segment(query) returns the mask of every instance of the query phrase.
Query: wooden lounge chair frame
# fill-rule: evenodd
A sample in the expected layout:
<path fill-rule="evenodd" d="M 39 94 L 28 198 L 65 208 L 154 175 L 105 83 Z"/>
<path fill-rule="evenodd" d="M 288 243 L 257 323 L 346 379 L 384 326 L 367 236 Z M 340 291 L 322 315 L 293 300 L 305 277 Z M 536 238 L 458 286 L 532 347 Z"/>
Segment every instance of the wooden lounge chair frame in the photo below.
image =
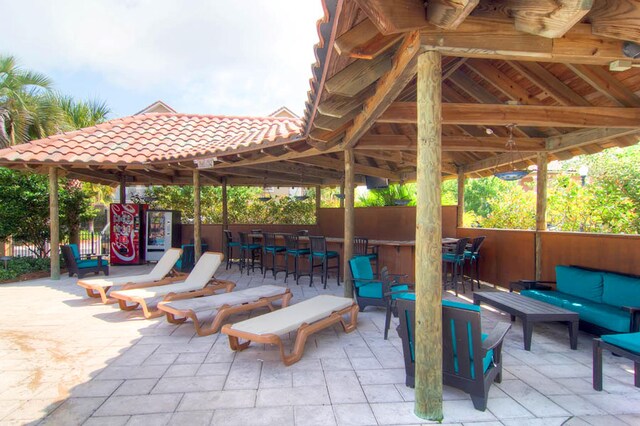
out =
<path fill-rule="evenodd" d="M 135 310 L 139 306 L 141 307 L 145 318 L 149 319 L 158 317 L 163 315 L 165 313 L 156 307 L 155 309 L 149 308 L 144 298 L 135 296 L 121 295 L 117 300 L 121 310 L 130 311 Z M 213 295 L 216 291 L 224 289 L 227 292 L 231 292 L 235 286 L 235 283 L 225 280 L 212 279 L 207 283 L 203 289 L 177 294 L 188 295 L 189 297 L 208 296 Z M 124 286 L 121 290 L 134 289 L 150 287 L 156 287 L 155 282 L 143 285 Z M 176 295 L 176 293 L 169 293 L 163 297 L 163 301 L 170 295 Z M 127 302 L 133 303 L 133 305 L 128 305 Z"/>
<path fill-rule="evenodd" d="M 136 283 L 126 284 L 120 288 L 122 289 L 140 288 L 146 286 L 158 286 L 183 281 L 188 274 L 179 272 L 174 267 L 169 274 L 168 273 L 165 279 L 157 281 L 145 283 Z M 104 287 L 92 286 L 85 283 L 80 279 L 77 284 L 85 289 L 88 296 L 92 298 L 100 298 L 104 304 L 116 303 L 117 300 L 108 296 L 107 293 L 112 286 Z"/>
<path fill-rule="evenodd" d="M 224 321 L 230 316 L 237 313 L 249 311 L 263 307 L 267 307 L 271 312 L 277 308 L 271 303 L 280 300 L 282 308 L 287 307 L 292 297 L 290 290 L 286 289 L 285 293 L 269 297 L 262 297 L 253 302 L 236 305 L 224 305 L 217 309 L 217 312 L 209 326 L 199 320 L 196 312 L 190 309 L 178 309 L 164 303 L 168 301 L 187 299 L 195 297 L 193 293 L 183 293 L 179 294 L 171 293 L 166 296 L 158 305 L 166 314 L 168 322 L 175 324 L 183 324 L 188 318 L 193 321 L 196 331 L 199 336 L 205 336 L 213 334 L 219 331 L 222 326 Z"/>
<path fill-rule="evenodd" d="M 297 335 L 291 352 L 287 356 L 281 337 L 275 334 L 265 334 L 261 335 L 234 330 L 231 324 L 227 324 L 223 326 L 221 332 L 229 336 L 229 343 L 232 350 L 237 351 L 241 351 L 248 348 L 252 341 L 259 343 L 275 345 L 279 347 L 281 358 L 285 366 L 289 366 L 300 360 L 303 354 L 306 341 L 310 335 L 338 323 L 342 325 L 343 330 L 347 333 L 354 331 L 357 326 L 358 305 L 354 303 L 352 305 L 332 313 L 327 317 L 310 324 L 304 323 L 297 330 Z M 348 314 L 350 318 L 348 322 L 342 316 Z M 241 344 L 239 339 L 247 340 Z"/>

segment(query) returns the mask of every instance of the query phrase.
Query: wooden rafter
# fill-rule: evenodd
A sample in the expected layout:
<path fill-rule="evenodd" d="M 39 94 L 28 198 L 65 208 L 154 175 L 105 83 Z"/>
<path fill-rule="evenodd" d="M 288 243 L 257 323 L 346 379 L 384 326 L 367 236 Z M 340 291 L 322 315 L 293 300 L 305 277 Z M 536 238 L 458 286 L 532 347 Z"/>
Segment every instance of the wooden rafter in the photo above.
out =
<path fill-rule="evenodd" d="M 343 161 L 340 159 L 336 159 L 324 156 L 318 156 L 314 157 L 307 157 L 294 160 L 299 163 L 315 165 L 316 166 L 329 168 L 335 170 L 340 170 L 343 165 Z M 356 163 L 355 168 L 356 173 L 361 174 L 399 180 L 400 176 L 398 174 L 386 169 L 368 166 Z"/>
<path fill-rule="evenodd" d="M 566 64 L 570 69 L 599 92 L 616 104 L 621 106 L 632 107 L 640 106 L 640 98 L 631 91 L 612 75 L 602 67 L 595 67 L 583 65 Z"/>
<path fill-rule="evenodd" d="M 419 33 L 413 32 L 406 35 L 393 60 L 392 68 L 381 77 L 376 86 L 374 94 L 367 100 L 363 106 L 362 112 L 354 119 L 353 126 L 347 130 L 341 146 L 343 150 L 354 146 L 358 139 L 368 131 L 375 121 L 394 100 L 415 74 L 417 59 L 417 55 L 420 49 L 419 37 Z"/>
<path fill-rule="evenodd" d="M 335 49 L 339 54 L 356 58 L 368 59 L 372 59 L 385 52 L 398 41 L 402 38 L 402 34 L 382 35 L 370 19 L 366 19 L 361 22 L 337 38 L 334 44 Z"/>
<path fill-rule="evenodd" d="M 421 28 L 428 24 L 426 17 L 424 2 L 421 0 L 355 0 L 362 10 L 375 25 L 381 33 L 386 35 L 405 32 Z"/>
<path fill-rule="evenodd" d="M 383 54 L 372 60 L 360 59 L 347 66 L 327 80 L 324 87 L 327 93 L 350 97 L 356 96 L 360 92 L 376 81 L 391 68 L 392 62 L 392 54 Z"/>
<path fill-rule="evenodd" d="M 622 128 L 630 128 L 636 126 L 640 123 L 640 108 L 590 107 L 556 106 L 520 105 L 460 104 L 446 103 L 442 105 L 443 124 L 491 125 L 504 126 L 514 123 L 520 126 L 595 128 L 601 127 Z M 377 121 L 383 123 L 415 123 L 417 118 L 416 103 L 412 102 L 392 103 Z"/>
<path fill-rule="evenodd" d="M 507 9 L 507 14 L 513 17 L 516 30 L 549 38 L 556 38 L 561 37 L 566 33 L 586 15 L 590 10 L 594 0 L 508 0 L 504 2 L 499 2 L 503 7 Z"/>
<path fill-rule="evenodd" d="M 640 43 L 640 3 L 635 0 L 596 0 L 591 12 L 588 17 L 591 22 L 593 34 L 604 37 L 608 37 Z"/>
<path fill-rule="evenodd" d="M 500 152 L 509 150 L 506 147 L 507 137 L 479 137 L 457 136 L 442 136 L 442 147 L 443 151 L 451 151 Z M 416 147 L 416 137 L 411 137 L 404 135 L 376 135 L 368 134 L 363 137 L 355 148 L 357 150 L 376 150 L 397 151 L 402 150 L 415 151 Z M 519 150 L 524 152 L 529 151 L 534 152 L 546 150 L 545 139 L 541 138 L 513 138 Z"/>
<path fill-rule="evenodd" d="M 451 30 L 455 29 L 462 23 L 478 4 L 480 0 L 430 0 L 426 5 L 427 12 L 426 14 L 428 22 L 440 28 Z"/>

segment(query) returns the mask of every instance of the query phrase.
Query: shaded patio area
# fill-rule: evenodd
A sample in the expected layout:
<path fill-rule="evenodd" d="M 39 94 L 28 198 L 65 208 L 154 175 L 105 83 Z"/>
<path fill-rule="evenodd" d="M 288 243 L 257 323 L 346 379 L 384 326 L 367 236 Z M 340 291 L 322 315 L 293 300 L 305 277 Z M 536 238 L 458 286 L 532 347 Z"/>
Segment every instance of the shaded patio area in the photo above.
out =
<path fill-rule="evenodd" d="M 339 326 L 312 336 L 301 361 L 288 368 L 283 365 L 275 348 L 256 345 L 241 353 L 231 352 L 226 336 L 197 337 L 191 323 L 175 326 L 161 319 L 144 320 L 139 311 L 128 312 L 87 299 L 75 279 L 64 276 L 61 281 L 42 280 L 0 285 L 0 299 L 9 301 L 0 330 L 0 383 L 0 424 L 139 424 L 268 424 L 325 425 L 414 424 L 424 422 L 413 414 L 414 390 L 406 388 L 401 343 L 395 332 L 396 319 L 388 341 L 383 340 L 384 311 L 370 308 L 359 315 L 357 331 L 346 335 Z M 517 321 L 505 340 L 503 383 L 492 385 L 487 412 L 475 411 L 468 395 L 450 387 L 444 386 L 444 424 L 558 425 L 563 424 L 638 424 L 640 420 L 640 390 L 633 387 L 633 365 L 628 360 L 605 353 L 604 391 L 596 394 L 591 385 L 591 335 L 580 332 L 577 352 L 569 349 L 566 325 L 542 323 L 535 328 L 531 353 L 523 350 L 522 326 Z M 236 281 L 236 290 L 266 284 L 284 285 L 282 279 L 264 279 L 258 274 L 240 275 L 235 267 L 227 272 L 222 267 L 216 277 Z M 344 290 L 329 279 L 329 288 L 309 287 L 303 278 L 299 286 L 289 282 L 293 304 L 321 293 L 341 295 Z M 490 330 L 497 321 L 509 321 L 509 317 L 482 307 L 483 329 Z M 146 267 L 113 267 L 113 276 L 145 272 Z M 472 299 L 469 289 L 464 298 Z"/>

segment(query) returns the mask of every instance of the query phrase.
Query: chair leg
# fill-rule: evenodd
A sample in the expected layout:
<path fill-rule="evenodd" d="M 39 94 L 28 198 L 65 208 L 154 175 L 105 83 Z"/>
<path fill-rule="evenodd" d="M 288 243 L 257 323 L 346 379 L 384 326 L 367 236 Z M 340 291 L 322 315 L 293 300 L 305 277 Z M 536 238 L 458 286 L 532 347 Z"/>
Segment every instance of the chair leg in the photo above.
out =
<path fill-rule="evenodd" d="M 336 267 L 337 271 L 337 285 L 340 286 L 340 276 L 341 278 L 340 272 L 341 268 L 340 267 L 340 258 L 338 255 L 337 259 L 337 263 Z"/>
<path fill-rule="evenodd" d="M 313 257 L 314 256 L 310 255 L 309 260 L 309 268 L 310 282 L 309 286 L 310 288 L 313 284 L 314 272 L 314 266 Z"/>
<path fill-rule="evenodd" d="M 602 361 L 602 350 L 599 339 L 593 339 L 593 360 L 592 364 L 593 384 L 593 389 L 597 391 L 602 391 L 602 384 L 603 380 L 602 373 L 603 368 Z M 636 380 L 638 379 L 638 375 L 636 373 Z"/>
<path fill-rule="evenodd" d="M 325 256 L 325 258 L 323 258 L 323 267 L 322 276 L 324 279 L 324 287 L 322 288 L 326 289 L 327 285 L 328 277 L 328 260 Z"/>
<path fill-rule="evenodd" d="M 470 395 L 475 409 L 481 411 L 485 411 L 487 406 L 488 392 L 489 388 L 485 389 L 484 393 L 480 395 L 476 395 L 472 394 Z"/>
<path fill-rule="evenodd" d="M 285 271 L 285 277 L 284 282 L 286 283 L 288 278 L 289 272 L 289 268 L 288 253 L 286 252 L 284 253 Z M 295 277 L 295 271 L 294 273 L 294 279 Z"/>
<path fill-rule="evenodd" d="M 391 303 L 388 303 L 386 309 L 385 325 L 384 334 L 384 340 L 388 340 L 388 332 L 390 327 L 391 315 L 391 311 L 392 311 L 391 307 Z"/>
<path fill-rule="evenodd" d="M 474 259 L 475 267 L 475 275 L 477 282 L 477 286 L 478 290 L 480 289 L 479 270 L 479 263 L 478 259 Z"/>

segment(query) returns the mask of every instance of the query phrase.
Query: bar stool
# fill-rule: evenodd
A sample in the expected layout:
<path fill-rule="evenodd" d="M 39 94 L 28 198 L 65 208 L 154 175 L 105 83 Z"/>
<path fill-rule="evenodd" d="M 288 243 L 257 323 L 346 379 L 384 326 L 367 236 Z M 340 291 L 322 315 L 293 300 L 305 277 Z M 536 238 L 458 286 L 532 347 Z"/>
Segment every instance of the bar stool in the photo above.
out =
<path fill-rule="evenodd" d="M 353 253 L 353 257 L 365 257 L 371 260 L 375 261 L 375 272 L 376 276 L 379 276 L 379 259 L 377 251 L 377 248 L 371 247 L 375 250 L 370 252 L 368 244 L 368 238 L 364 237 L 354 237 Z"/>
<path fill-rule="evenodd" d="M 249 266 L 253 272 L 256 266 L 256 259 L 259 258 L 260 260 L 258 266 L 261 272 L 263 268 L 262 259 L 261 253 L 262 245 L 254 242 L 249 242 L 249 238 L 247 232 L 239 232 L 241 248 L 240 271 L 241 269 L 241 274 L 246 266 L 247 270 L 247 274 L 249 274 Z M 251 265 L 248 264 L 249 256 L 251 260 Z"/>
<path fill-rule="evenodd" d="M 276 245 L 275 233 L 263 233 L 263 260 L 264 258 L 263 267 L 263 278 L 266 277 L 266 272 L 269 270 L 273 271 L 273 276 L 275 280 L 277 272 L 284 271 L 286 269 L 282 267 L 278 267 L 276 258 L 278 254 L 285 254 L 286 258 L 286 246 Z M 266 261 L 267 255 L 271 255 L 272 262 L 270 268 L 267 267 Z"/>
<path fill-rule="evenodd" d="M 240 261 L 239 257 L 236 261 L 233 261 L 233 248 L 236 247 L 240 248 L 242 243 L 233 240 L 232 232 L 229 230 L 224 230 L 225 241 L 226 245 L 226 269 L 229 269 L 233 263 L 237 263 L 240 267 Z"/>
<path fill-rule="evenodd" d="M 299 265 L 299 258 L 310 255 L 310 248 L 300 248 L 299 235 L 289 234 L 284 234 L 286 248 L 285 257 L 285 264 L 286 268 L 285 283 L 287 282 L 288 276 L 290 274 L 289 267 L 289 256 L 293 256 L 294 260 L 294 269 L 293 274 L 297 284 L 301 276 L 310 276 L 310 274 L 300 274 Z"/>
<path fill-rule="evenodd" d="M 453 251 L 444 253 L 442 254 L 443 270 L 443 285 L 446 290 L 447 283 L 447 277 L 449 266 L 451 267 L 451 285 L 455 291 L 455 295 L 458 296 L 458 279 L 459 277 L 463 287 L 463 292 L 466 292 L 465 288 L 463 271 L 465 259 L 464 254 L 466 246 L 469 241 L 469 238 L 462 238 L 457 241 Z"/>
<path fill-rule="evenodd" d="M 473 239 L 469 250 L 465 250 L 464 254 L 465 262 L 469 262 L 469 275 L 471 279 L 471 288 L 473 292 L 473 284 L 474 280 L 471 274 L 475 263 L 475 279 L 477 282 L 477 288 L 480 289 L 479 270 L 479 260 L 480 256 L 479 251 L 486 237 L 487 236 L 480 236 Z"/>
<path fill-rule="evenodd" d="M 328 251 L 326 247 L 326 238 L 323 236 L 309 236 L 310 246 L 311 251 L 310 258 L 310 287 L 313 284 L 314 268 L 318 267 L 322 267 L 321 280 L 324 284 L 324 288 L 325 290 L 327 285 L 328 271 L 330 269 L 337 269 L 337 284 L 340 285 L 340 257 L 338 251 Z M 328 264 L 331 259 L 336 259 L 336 265 L 330 267 Z M 314 263 L 314 259 L 316 259 L 319 258 L 322 263 L 316 264 Z"/>

